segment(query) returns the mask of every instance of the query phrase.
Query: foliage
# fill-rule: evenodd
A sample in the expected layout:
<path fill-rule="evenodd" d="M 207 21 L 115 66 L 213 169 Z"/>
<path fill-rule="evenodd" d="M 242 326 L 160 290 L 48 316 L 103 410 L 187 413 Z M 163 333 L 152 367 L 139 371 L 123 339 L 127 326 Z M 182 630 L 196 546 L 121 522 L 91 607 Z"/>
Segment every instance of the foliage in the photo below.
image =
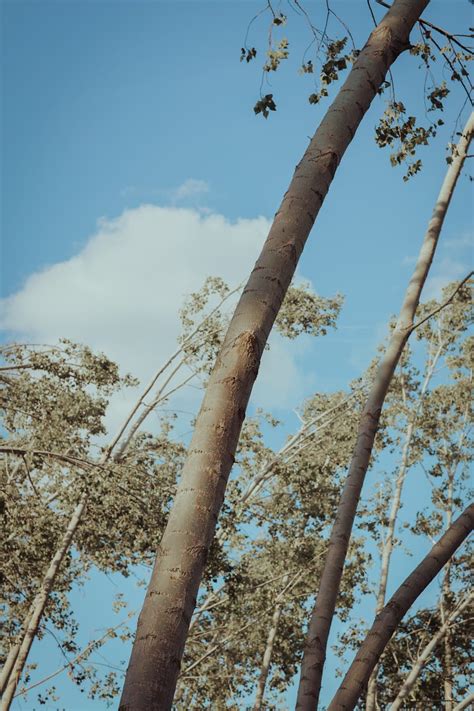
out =
<path fill-rule="evenodd" d="M 1 514 L 3 519 L 1 568 L 5 623 L 2 628 L 1 651 L 3 659 L 17 634 L 79 498 L 87 491 L 87 509 L 70 550 L 62 564 L 39 631 L 40 639 L 47 629 L 60 636 L 63 652 L 80 657 L 71 667 L 71 678 L 92 698 L 112 698 L 118 690 L 115 674 L 100 674 L 95 667 L 81 653 L 76 640 L 78 628 L 67 597 L 73 585 L 84 584 L 91 569 L 128 576 L 140 565 L 150 566 L 164 527 L 185 453 L 185 443 L 176 439 L 174 429 L 175 414 L 160 417 L 158 431 L 125 433 L 126 447 L 101 465 L 100 452 L 104 452 L 105 422 L 111 396 L 120 389 L 138 385 L 131 376 L 120 377 L 118 367 L 102 354 L 96 355 L 88 348 L 63 340 L 56 347 L 15 344 L 2 349 L 4 364 L 0 373 L 3 433 L 0 439 Z M 188 296 L 180 313 L 182 327 L 178 365 L 171 358 L 162 374 L 163 381 L 153 402 L 158 405 L 168 401 L 169 392 L 183 385 L 176 381 L 183 366 L 191 371 L 191 377 L 206 380 L 230 318 L 226 304 L 239 290 L 232 290 L 219 278 L 209 277 L 200 290 Z M 308 284 L 291 287 L 278 324 L 281 334 L 292 339 L 300 334 L 323 335 L 335 325 L 342 298 L 326 299 L 315 295 Z M 263 434 L 257 420 L 247 422 L 238 454 L 242 468 L 250 474 L 270 452 L 263 444 Z M 234 571 L 236 550 L 217 541 L 211 552 L 205 580 L 212 581 Z M 239 536 L 231 510 L 222 525 Z M 55 691 L 41 692 L 41 703 L 54 700 Z M 128 626 L 120 633 L 125 641 L 131 633 Z M 236 483 L 234 496 L 242 495 L 241 485 Z M 267 416 L 268 423 L 278 424 Z"/>
<path fill-rule="evenodd" d="M 422 169 L 422 160 L 416 157 L 420 146 L 426 146 L 444 124 L 443 118 L 432 119 L 430 115 L 432 111 L 443 111 L 445 101 L 456 85 L 460 88 L 463 101 L 472 103 L 472 86 L 467 65 L 474 57 L 471 47 L 462 43 L 461 39 L 468 35 L 463 34 L 457 35 L 420 20 L 418 24 L 420 39 L 409 46 L 410 57 L 421 60 L 420 68 L 425 75 L 423 88 L 420 92 L 424 100 L 427 125 L 423 126 L 414 114 L 408 115 L 404 102 L 395 96 L 393 75 L 390 71 L 390 81 L 384 81 L 378 93 L 390 89 L 391 97 L 375 129 L 375 140 L 378 147 L 391 147 L 390 160 L 392 166 L 406 164 L 406 170 L 402 180 L 407 181 Z M 326 3 L 326 18 L 322 28 L 314 24 L 304 4 L 297 2 L 296 7 L 312 38 L 304 53 L 298 69 L 300 75 L 315 79 L 319 69 L 319 84 L 315 81 L 315 90 L 308 96 L 309 104 L 316 105 L 329 96 L 331 86 L 340 80 L 341 73 L 357 60 L 360 52 L 355 46 L 348 27 L 332 8 L 330 3 Z M 289 59 L 289 42 L 286 36 L 275 40 L 274 31 L 287 24 L 288 18 L 281 13 L 276 15 L 270 2 L 249 24 L 244 44 L 241 50 L 240 60 L 249 63 L 257 57 L 257 48 L 246 44 L 251 26 L 260 15 L 270 14 L 268 35 L 269 47 L 266 52 L 266 60 L 262 68 L 262 88 L 268 74 L 279 70 L 282 62 Z M 273 93 L 263 94 L 262 89 L 259 98 L 254 107 L 254 113 L 262 115 L 265 119 L 278 108 Z M 346 31 L 342 37 L 330 37 L 329 30 L 331 19 Z M 437 63 L 440 67 L 439 78 L 434 75 Z M 352 49 L 348 51 L 347 46 L 349 36 L 352 43 Z M 447 148 L 454 146 L 452 136 Z"/>

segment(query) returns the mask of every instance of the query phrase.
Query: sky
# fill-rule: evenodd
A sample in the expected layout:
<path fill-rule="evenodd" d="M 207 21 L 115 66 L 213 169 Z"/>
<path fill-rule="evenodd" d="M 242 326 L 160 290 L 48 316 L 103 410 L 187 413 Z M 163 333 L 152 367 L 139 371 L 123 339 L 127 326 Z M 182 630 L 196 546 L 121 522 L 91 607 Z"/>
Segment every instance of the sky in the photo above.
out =
<path fill-rule="evenodd" d="M 194 1 L 62 0 L 3 0 L 1 5 L 2 69 L 1 293 L 3 338 L 47 343 L 66 336 L 103 351 L 144 382 L 174 348 L 179 330 L 177 315 L 185 294 L 199 287 L 207 275 L 220 275 L 233 287 L 250 272 L 294 169 L 328 105 L 310 106 L 306 97 L 315 90 L 314 77 L 297 73 L 311 36 L 303 17 L 284 1 L 274 7 L 288 15 L 289 59 L 262 89 L 273 94 L 278 108 L 266 121 L 252 111 L 259 94 L 268 20 L 262 15 L 250 26 L 247 43 L 260 51 L 253 63 L 238 62 L 248 24 L 266 3 L 250 0 Z M 308 280 L 321 296 L 344 293 L 345 303 L 336 332 L 323 339 L 288 342 L 273 335 L 252 398 L 250 411 L 259 405 L 286 421 L 274 442 L 276 447 L 299 424 L 293 410 L 315 391 L 342 388 L 366 368 L 385 334 L 389 317 L 397 312 L 446 169 L 445 146 L 469 115 L 458 86 L 448 98 L 443 116 L 445 123 L 430 147 L 419 149 L 424 170 L 408 182 L 402 181 L 403 169 L 390 168 L 388 152 L 375 146 L 373 130 L 389 96 L 377 96 L 345 155 L 298 266 L 297 278 Z M 466 169 L 454 196 L 424 297 L 436 296 L 443 285 L 466 274 L 472 264 L 473 224 L 471 184 Z M 396 95 L 423 124 L 427 120 L 423 102 L 424 73 L 419 60 L 404 53 L 392 69 Z M 456 33 L 473 25 L 472 5 L 466 0 L 432 0 L 423 17 Z M 373 25 L 365 0 L 334 1 L 331 6 L 352 32 L 357 48 L 362 46 Z M 87 589 L 73 593 L 87 603 L 90 597 L 108 602 L 107 582 L 94 580 Z M 84 711 L 103 707 L 66 691 L 62 699 L 68 709 Z M 133 392 L 116 400 L 108 424 L 112 430 L 129 407 Z M 201 395 L 189 388 L 175 406 L 195 412 Z M 307 2 L 315 26 L 324 25 L 324 2 Z M 346 32 L 333 17 L 328 32 L 336 37 Z M 438 62 L 434 73 L 438 79 L 450 77 Z M 16 704 L 16 709 L 34 709 L 33 700 Z M 83 613 L 86 627 L 96 623 L 87 611 Z M 372 3 L 377 19 L 382 18 L 382 7 Z"/>

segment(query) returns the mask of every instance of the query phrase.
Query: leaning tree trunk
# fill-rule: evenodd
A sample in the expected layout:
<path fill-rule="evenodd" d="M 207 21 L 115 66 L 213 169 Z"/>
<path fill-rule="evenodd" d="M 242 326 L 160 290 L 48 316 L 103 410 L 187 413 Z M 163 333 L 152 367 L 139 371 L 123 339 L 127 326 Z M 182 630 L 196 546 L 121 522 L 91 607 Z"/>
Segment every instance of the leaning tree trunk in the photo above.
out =
<path fill-rule="evenodd" d="M 474 692 L 472 693 L 471 693 L 463 700 L 458 704 L 457 704 L 453 710 L 454 711 L 462 711 L 467 708 L 470 704 L 474 704 Z"/>
<path fill-rule="evenodd" d="M 214 534 L 247 405 L 266 341 L 289 285 L 305 243 L 342 157 L 388 70 L 399 54 L 408 47 L 409 32 L 430 0 L 395 0 L 391 9 L 370 36 L 339 93 L 317 130 L 296 170 L 288 190 L 276 215 L 268 237 L 238 304 L 207 387 L 172 510 L 160 546 L 138 625 L 120 705 L 121 711 L 151 711 L 170 708 L 172 701 L 188 629 L 205 563 Z"/>
<path fill-rule="evenodd" d="M 429 660 L 439 642 L 444 638 L 457 618 L 466 608 L 472 604 L 474 597 L 474 593 L 470 593 L 464 598 L 451 613 L 423 650 L 417 659 L 413 667 L 403 683 L 396 697 L 390 706 L 388 711 L 400 711 L 417 680 L 422 670 Z"/>
<path fill-rule="evenodd" d="M 370 674 L 403 617 L 415 601 L 440 571 L 474 528 L 474 504 L 471 504 L 451 526 L 412 573 L 404 581 L 378 616 L 361 646 L 341 685 L 334 698 L 328 707 L 328 711 L 350 711 L 354 709 L 368 681 Z"/>
<path fill-rule="evenodd" d="M 468 121 L 444 180 L 419 255 L 415 269 L 406 292 L 398 320 L 378 369 L 361 416 L 356 443 L 348 474 L 339 504 L 329 542 L 328 551 L 314 608 L 311 616 L 303 659 L 297 701 L 297 710 L 312 711 L 317 707 L 328 639 L 354 519 L 363 484 L 368 467 L 384 401 L 395 369 L 407 340 L 414 327 L 413 321 L 423 286 L 430 268 L 444 219 L 474 131 L 474 112 Z"/>
<path fill-rule="evenodd" d="M 427 368 L 416 407 L 409 417 L 402 452 L 401 460 L 395 483 L 395 489 L 391 503 L 387 529 L 382 545 L 381 567 L 379 581 L 376 604 L 376 614 L 380 613 L 384 606 L 385 602 L 389 571 L 395 536 L 396 526 L 401 503 L 401 498 L 405 480 L 409 467 L 409 457 L 411 444 L 415 431 L 416 422 L 419 415 L 425 394 L 443 349 L 443 343 L 441 340 Z M 375 711 L 377 695 L 377 681 L 378 665 L 376 665 L 369 680 L 365 706 L 365 711 Z M 402 391 L 404 394 L 404 387 L 402 383 Z"/>

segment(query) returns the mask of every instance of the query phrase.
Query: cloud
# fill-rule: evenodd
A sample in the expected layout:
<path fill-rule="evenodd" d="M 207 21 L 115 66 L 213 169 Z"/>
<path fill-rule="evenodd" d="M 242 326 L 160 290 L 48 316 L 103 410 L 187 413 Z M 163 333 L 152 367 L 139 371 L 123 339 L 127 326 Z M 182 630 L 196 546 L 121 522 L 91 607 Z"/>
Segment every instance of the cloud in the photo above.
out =
<path fill-rule="evenodd" d="M 181 203 L 190 204 L 194 207 L 198 207 L 197 202 L 210 192 L 210 186 L 206 181 L 193 178 L 189 178 L 175 188 L 157 188 L 131 185 L 127 186 L 120 191 L 121 197 L 144 201 L 151 201 L 158 200 L 174 206 Z"/>
<path fill-rule="evenodd" d="M 263 217 L 230 221 L 218 214 L 205 215 L 194 209 L 143 205 L 124 211 L 117 219 L 100 219 L 96 232 L 77 255 L 31 275 L 20 291 L 3 300 L 2 327 L 18 338 L 34 342 L 52 343 L 62 336 L 87 344 L 118 362 L 124 371 L 130 371 L 145 383 L 175 349 L 180 329 L 178 315 L 184 295 L 199 288 L 208 275 L 219 275 L 231 286 L 236 286 L 249 274 L 268 232 L 269 222 Z M 307 383 L 304 369 L 298 367 L 299 345 L 274 336 L 272 349 L 265 355 L 254 399 L 255 404 L 269 409 L 296 406 L 299 397 L 304 396 Z M 177 397 L 176 406 L 185 410 L 195 410 L 201 398 L 201 392 L 189 387 Z M 115 404 L 114 421 L 124 414 L 137 393 L 118 396 Z"/>
<path fill-rule="evenodd" d="M 179 202 L 191 198 L 195 198 L 207 194 L 209 191 L 209 186 L 205 181 L 192 178 L 189 178 L 182 183 L 179 187 L 171 191 L 171 196 L 174 202 Z"/>

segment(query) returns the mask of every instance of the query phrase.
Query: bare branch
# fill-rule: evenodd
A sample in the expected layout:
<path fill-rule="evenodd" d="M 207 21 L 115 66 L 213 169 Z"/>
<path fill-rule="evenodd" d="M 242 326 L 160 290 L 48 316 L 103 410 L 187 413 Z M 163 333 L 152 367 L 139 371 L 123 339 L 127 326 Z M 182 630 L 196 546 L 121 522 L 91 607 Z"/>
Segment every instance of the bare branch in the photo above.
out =
<path fill-rule="evenodd" d="M 442 310 L 448 305 L 450 304 L 457 293 L 461 288 L 471 277 L 474 273 L 472 270 L 458 285 L 454 291 L 448 299 L 442 304 L 434 310 L 428 315 L 413 325 L 410 330 L 413 331 Z"/>

